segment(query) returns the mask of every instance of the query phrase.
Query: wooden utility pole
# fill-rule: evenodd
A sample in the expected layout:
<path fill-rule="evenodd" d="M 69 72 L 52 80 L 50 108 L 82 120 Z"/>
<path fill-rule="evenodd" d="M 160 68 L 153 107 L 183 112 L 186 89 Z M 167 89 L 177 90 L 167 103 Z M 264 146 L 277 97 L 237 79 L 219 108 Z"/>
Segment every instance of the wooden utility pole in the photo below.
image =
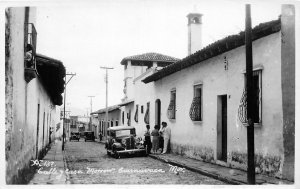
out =
<path fill-rule="evenodd" d="M 90 97 L 90 107 L 91 105 L 90 110 L 90 125 L 89 129 L 91 132 L 92 128 L 92 114 L 91 116 L 92 110 L 92 98 L 96 97 L 94 96 L 87 96 Z"/>
<path fill-rule="evenodd" d="M 65 127 L 65 114 L 66 110 L 65 112 L 66 98 L 66 87 L 69 82 L 73 77 L 74 75 L 75 77 L 76 73 L 66 73 L 65 77 L 65 81 L 64 94 L 64 110 L 63 125 L 63 137 L 62 146 L 62 150 L 64 150 L 65 136 L 66 138 Z M 70 75 L 71 76 L 68 81 L 66 81 L 67 77 L 66 79 L 67 75 Z"/>
<path fill-rule="evenodd" d="M 245 37 L 246 59 L 246 79 L 247 111 L 247 118 L 248 122 L 247 131 L 247 139 L 248 161 L 247 175 L 248 183 L 250 184 L 255 184 L 255 172 L 254 149 L 254 106 L 255 100 L 254 102 L 253 83 L 253 69 L 252 40 L 252 36 L 251 15 L 251 9 L 250 4 L 246 4 L 246 22 Z"/>
<path fill-rule="evenodd" d="M 105 69 L 106 71 L 105 79 L 106 87 L 106 112 L 105 121 L 106 119 L 105 123 L 106 122 L 104 130 L 104 136 L 108 137 L 107 136 L 108 120 L 108 69 L 114 69 L 111 67 L 100 67 L 101 69 Z"/>

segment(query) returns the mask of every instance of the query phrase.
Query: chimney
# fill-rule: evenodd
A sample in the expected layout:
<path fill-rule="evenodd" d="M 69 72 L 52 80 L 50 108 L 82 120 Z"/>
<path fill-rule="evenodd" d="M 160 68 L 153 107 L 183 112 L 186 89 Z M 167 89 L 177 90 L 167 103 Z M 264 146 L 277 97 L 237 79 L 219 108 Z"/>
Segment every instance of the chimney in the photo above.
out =
<path fill-rule="evenodd" d="M 190 55 L 194 53 L 202 48 L 202 14 L 196 13 L 191 13 L 187 15 L 188 21 L 188 55 Z"/>

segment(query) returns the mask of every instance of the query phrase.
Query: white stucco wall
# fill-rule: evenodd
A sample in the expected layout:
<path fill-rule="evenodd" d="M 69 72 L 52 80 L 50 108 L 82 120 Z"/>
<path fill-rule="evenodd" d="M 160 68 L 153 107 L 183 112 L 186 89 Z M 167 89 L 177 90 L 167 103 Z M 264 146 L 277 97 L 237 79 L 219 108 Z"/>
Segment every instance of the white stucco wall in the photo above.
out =
<path fill-rule="evenodd" d="M 58 122 L 55 108 L 44 88 L 38 78 L 32 79 L 28 84 L 24 78 L 24 34 L 25 8 L 9 8 L 9 23 L 8 23 L 10 30 L 9 34 L 10 36 L 9 47 L 8 45 L 9 56 L 6 56 L 6 78 L 9 78 L 9 82 L 6 83 L 6 103 L 10 105 L 6 111 L 6 124 L 6 153 L 7 169 L 6 179 L 7 183 L 17 182 L 18 174 L 18 170 L 21 170 L 29 166 L 30 159 L 36 159 L 36 145 L 38 140 L 38 153 L 49 143 L 49 128 Z M 35 8 L 30 8 L 29 22 L 34 23 Z M 40 104 L 39 125 L 37 122 L 37 112 L 38 104 Z M 39 128 L 38 137 L 37 136 L 37 128 Z"/>
<path fill-rule="evenodd" d="M 237 115 L 240 102 L 244 86 L 244 75 L 242 72 L 245 68 L 245 48 L 243 46 L 220 55 L 175 73 L 155 82 L 155 93 L 161 101 L 162 113 L 162 121 L 167 121 L 172 130 L 171 143 L 193 146 L 204 146 L 213 149 L 215 158 L 216 151 L 217 131 L 217 96 L 227 94 L 228 112 L 228 122 L 227 139 L 228 153 L 235 151 L 246 153 L 246 143 L 247 145 L 246 129 L 239 121 Z M 276 155 L 281 156 L 283 151 L 282 140 L 282 115 L 280 66 L 281 68 L 280 56 L 280 33 L 276 33 L 253 42 L 253 66 L 263 65 L 262 76 L 262 126 L 255 129 L 255 152 L 266 155 Z M 193 122 L 189 117 L 189 112 L 193 97 L 193 83 L 203 83 L 203 122 Z M 169 120 L 167 117 L 167 110 L 170 99 L 170 90 L 176 87 L 176 120 Z M 228 61 L 228 70 L 224 70 L 224 56 L 226 56 Z M 151 116 L 152 123 L 155 119 Z"/>

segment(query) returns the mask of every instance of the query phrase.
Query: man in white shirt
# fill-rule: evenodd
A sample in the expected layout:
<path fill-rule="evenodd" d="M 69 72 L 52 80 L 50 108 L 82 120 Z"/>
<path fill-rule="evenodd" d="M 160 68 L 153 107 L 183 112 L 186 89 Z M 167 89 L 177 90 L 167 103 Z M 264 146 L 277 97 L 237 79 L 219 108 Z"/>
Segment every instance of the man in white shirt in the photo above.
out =
<path fill-rule="evenodd" d="M 162 122 L 162 127 L 163 125 L 162 132 L 164 140 L 164 146 L 162 154 L 165 154 L 167 151 L 170 138 L 171 134 L 171 130 L 170 127 L 167 127 L 167 123 L 166 122 Z"/>

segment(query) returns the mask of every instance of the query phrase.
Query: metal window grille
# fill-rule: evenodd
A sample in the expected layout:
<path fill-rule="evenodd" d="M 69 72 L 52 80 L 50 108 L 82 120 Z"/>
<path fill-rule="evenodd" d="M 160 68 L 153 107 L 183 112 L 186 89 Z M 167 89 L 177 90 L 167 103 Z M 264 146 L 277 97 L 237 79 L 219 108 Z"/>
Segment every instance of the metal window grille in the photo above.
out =
<path fill-rule="evenodd" d="M 202 120 L 201 111 L 201 97 L 194 97 L 191 105 L 189 115 L 192 121 L 200 121 Z"/>
<path fill-rule="evenodd" d="M 261 83 L 260 83 L 261 81 L 259 77 L 259 75 L 260 71 L 255 71 L 253 72 L 254 80 L 254 84 L 255 102 L 254 121 L 254 123 L 261 123 Z M 246 126 L 248 126 L 247 113 L 247 94 L 246 87 L 243 91 L 242 96 L 238 110 L 238 117 L 242 124 Z M 246 79 L 245 82 L 246 84 Z"/>
<path fill-rule="evenodd" d="M 136 110 L 134 118 L 135 122 L 139 123 L 138 122 L 138 105 L 136 105 Z"/>
<path fill-rule="evenodd" d="M 172 91 L 171 93 L 171 97 L 170 102 L 168 108 L 167 114 L 169 119 L 175 119 L 176 115 L 176 91 Z"/>
<path fill-rule="evenodd" d="M 37 37 L 37 33 L 33 23 L 25 23 L 24 28 L 24 39 L 25 37 L 24 42 L 25 42 L 24 47 L 25 66 L 25 68 L 29 68 L 34 69 L 36 68 L 35 61 L 36 49 Z"/>
<path fill-rule="evenodd" d="M 144 119 L 145 124 L 149 124 L 149 114 L 150 102 L 148 102 L 147 105 L 147 109 L 145 114 Z"/>
<path fill-rule="evenodd" d="M 131 110 L 129 110 L 129 112 L 127 114 L 127 125 L 130 126 L 131 124 Z"/>

